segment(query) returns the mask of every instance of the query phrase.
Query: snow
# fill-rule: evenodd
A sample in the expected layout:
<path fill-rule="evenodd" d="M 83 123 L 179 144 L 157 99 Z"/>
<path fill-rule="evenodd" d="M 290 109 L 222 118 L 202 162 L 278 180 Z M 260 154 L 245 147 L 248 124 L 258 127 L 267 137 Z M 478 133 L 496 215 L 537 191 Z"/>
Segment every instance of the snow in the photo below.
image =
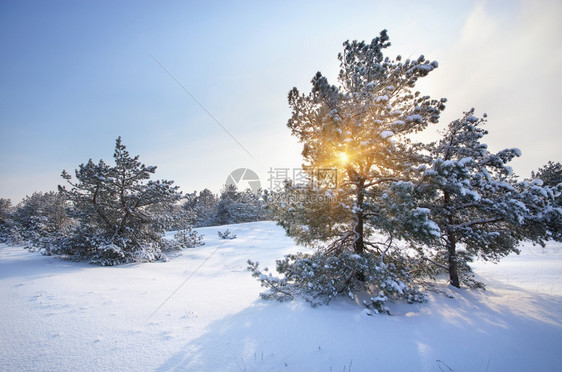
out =
<path fill-rule="evenodd" d="M 429 71 L 427 72 L 434 70 L 432 69 L 438 67 L 430 64 L 424 64 L 422 65 L 418 65 L 414 68 L 420 70 Z"/>
<path fill-rule="evenodd" d="M 395 134 L 391 131 L 386 130 L 382 132 L 381 131 L 380 136 L 384 139 L 386 139 L 393 136 Z"/>
<path fill-rule="evenodd" d="M 205 246 L 185 250 L 167 262 L 162 262 L 105 267 L 69 262 L 28 252 L 19 247 L 0 245 L 0 370 L 5 371 L 155 371 L 374 371 L 401 371 L 480 370 L 499 371 L 562 370 L 562 244 L 548 244 L 546 248 L 523 246 L 521 256 L 509 256 L 498 264 L 476 262 L 475 271 L 488 285 L 488 291 L 452 288 L 439 281 L 436 288 L 445 293 L 429 292 L 430 302 L 421 304 L 394 303 L 389 306 L 392 315 L 371 315 L 350 299 L 337 300 L 330 305 L 313 308 L 301 301 L 278 303 L 259 299 L 260 283 L 245 270 L 247 259 L 258 260 L 264 266 L 274 267 L 275 260 L 299 249 L 273 221 L 197 229 L 205 236 Z M 233 240 L 218 239 L 217 232 L 227 228 L 239 237 Z"/>
<path fill-rule="evenodd" d="M 376 97 L 376 103 L 386 102 L 390 99 L 389 98 L 387 95 L 384 95 Z"/>
<path fill-rule="evenodd" d="M 544 184 L 544 182 L 540 179 L 536 179 L 532 181 L 532 185 L 541 186 L 545 185 Z"/>
<path fill-rule="evenodd" d="M 481 195 L 477 192 L 475 191 L 464 187 L 459 183 L 457 186 L 459 187 L 461 195 L 466 196 L 466 195 L 470 195 L 474 201 L 480 201 L 481 199 Z"/>
<path fill-rule="evenodd" d="M 438 175 L 438 172 L 432 169 L 428 169 L 430 170 L 427 170 L 423 173 L 424 177 L 434 176 Z"/>
<path fill-rule="evenodd" d="M 439 227 L 434 221 L 430 220 L 429 219 L 426 223 L 427 226 L 430 234 L 435 237 L 438 238 L 442 237 L 441 236 L 441 232 Z"/>
<path fill-rule="evenodd" d="M 461 159 L 458 163 L 462 166 L 467 166 L 465 165 L 474 161 L 472 157 L 465 157 Z"/>
<path fill-rule="evenodd" d="M 424 118 L 420 115 L 418 114 L 415 114 L 407 116 L 406 120 L 407 122 L 411 122 L 422 123 L 423 119 Z"/>
<path fill-rule="evenodd" d="M 532 186 L 531 189 L 532 190 L 541 194 L 544 198 L 548 198 L 548 195 L 545 189 L 541 187 L 537 186 Z"/>

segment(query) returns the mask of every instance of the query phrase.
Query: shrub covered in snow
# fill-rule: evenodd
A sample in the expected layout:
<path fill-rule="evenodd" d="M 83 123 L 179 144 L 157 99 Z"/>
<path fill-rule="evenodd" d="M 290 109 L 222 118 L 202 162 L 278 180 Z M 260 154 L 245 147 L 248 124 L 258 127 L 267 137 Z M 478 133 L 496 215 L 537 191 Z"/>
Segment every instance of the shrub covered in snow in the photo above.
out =
<path fill-rule="evenodd" d="M 303 298 L 313 306 L 327 304 L 337 296 L 347 296 L 361 304 L 377 312 L 388 312 L 386 305 L 387 300 L 401 299 L 410 302 L 421 302 L 425 300 L 425 296 L 418 290 L 408 273 L 409 269 L 401 257 L 395 257 L 387 265 L 373 255 L 359 255 L 348 251 L 337 255 L 328 255 L 320 253 L 309 254 L 301 253 L 288 255 L 283 259 L 277 261 L 276 270 L 282 277 L 273 276 L 266 267 L 261 271 L 258 262 L 248 261 L 248 268 L 267 290 L 261 294 L 262 298 L 282 301 Z"/>
<path fill-rule="evenodd" d="M 224 239 L 236 239 L 237 236 L 234 234 L 228 229 L 223 232 L 219 231 L 217 232 L 219 237 L 219 238 Z"/>
<path fill-rule="evenodd" d="M 181 248 L 193 248 L 199 246 L 204 245 L 203 236 L 194 230 L 190 227 L 185 227 L 187 228 L 177 231 L 174 235 L 174 240 L 179 244 Z"/>

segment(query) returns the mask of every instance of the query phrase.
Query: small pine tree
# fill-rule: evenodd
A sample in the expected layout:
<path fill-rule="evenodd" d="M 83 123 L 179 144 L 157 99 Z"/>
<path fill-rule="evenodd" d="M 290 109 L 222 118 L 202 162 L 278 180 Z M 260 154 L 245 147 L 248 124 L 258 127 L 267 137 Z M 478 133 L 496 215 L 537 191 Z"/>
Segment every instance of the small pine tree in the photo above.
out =
<path fill-rule="evenodd" d="M 192 248 L 204 245 L 203 236 L 194 230 L 190 226 L 180 230 L 176 232 L 174 236 L 174 240 L 179 244 L 181 248 Z"/>
<path fill-rule="evenodd" d="M 162 257 L 163 235 L 171 217 L 164 211 L 170 210 L 181 197 L 178 187 L 173 185 L 173 181 L 164 180 L 152 181 L 148 179 L 155 173 L 156 167 L 143 165 L 139 160 L 139 156 L 131 157 L 119 137 L 116 141 L 114 156 L 115 166 L 110 166 L 101 159 L 97 165 L 91 159 L 85 164 L 81 164 L 75 172 L 76 181 L 64 170 L 61 176 L 70 184 L 70 189 L 59 185 L 60 192 L 73 204 L 75 210 L 74 217 L 81 223 L 72 233 L 70 247 L 64 249 L 65 253 L 74 255 L 78 258 L 89 258 L 93 262 L 105 265 L 111 265 L 138 260 L 154 260 Z"/>
<path fill-rule="evenodd" d="M 228 240 L 236 239 L 238 237 L 234 234 L 232 234 L 232 232 L 228 229 L 223 232 L 219 231 L 217 233 L 219 237 L 219 238 L 223 239 Z"/>
<path fill-rule="evenodd" d="M 230 185 L 223 190 L 221 194 L 220 199 L 217 205 L 214 217 L 214 225 L 223 225 L 236 223 L 238 219 L 242 212 L 240 203 L 238 201 L 239 197 L 239 193 L 234 185 Z"/>

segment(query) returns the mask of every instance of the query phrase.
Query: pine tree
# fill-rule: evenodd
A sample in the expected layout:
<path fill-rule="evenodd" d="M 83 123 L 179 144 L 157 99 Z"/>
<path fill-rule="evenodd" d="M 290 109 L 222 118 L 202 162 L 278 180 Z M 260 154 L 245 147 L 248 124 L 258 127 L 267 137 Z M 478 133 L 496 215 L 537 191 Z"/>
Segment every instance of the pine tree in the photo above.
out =
<path fill-rule="evenodd" d="M 371 43 L 353 41 L 344 43 L 344 52 L 338 55 L 340 66 L 338 85 L 331 85 L 319 71 L 312 80 L 312 91 L 303 95 L 294 87 L 288 97 L 293 112 L 287 126 L 303 145 L 304 168 L 310 180 L 306 185 L 288 185 L 280 195 L 268 195 L 275 200 L 271 206 L 289 235 L 296 237 L 298 242 L 320 247 L 316 253 L 292 255 L 277 263 L 277 271 L 286 275 L 283 279 L 264 274 L 254 262 L 249 261 L 249 269 L 272 293 L 265 295 L 279 298 L 303 296 L 312 303 L 326 303 L 337 294 L 346 294 L 357 299 L 367 294 L 364 305 L 383 311 L 385 300 L 394 297 L 407 298 L 410 302 L 424 299 L 417 293 L 410 276 L 410 264 L 394 244 L 398 239 L 431 240 L 439 229 L 429 218 L 429 209 L 415 208 L 410 194 L 418 165 L 423 159 L 407 136 L 437 122 L 446 100 L 435 100 L 414 90 L 417 81 L 438 67 L 438 63 L 427 61 L 423 55 L 414 60 L 391 59 L 382 53 L 390 45 L 387 33 L 384 29 Z M 385 241 L 375 241 L 378 232 L 383 234 Z"/>
<path fill-rule="evenodd" d="M 214 223 L 213 219 L 216 212 L 217 205 L 219 201 L 217 197 L 213 192 L 206 188 L 198 193 L 196 191 L 186 196 L 186 201 L 183 205 L 184 209 L 191 212 L 195 215 L 194 224 L 197 227 L 212 226 Z"/>
<path fill-rule="evenodd" d="M 540 179 L 546 186 L 559 192 L 555 196 L 555 206 L 562 209 L 562 164 L 559 162 L 555 162 L 549 161 L 547 164 L 537 170 L 537 172 L 532 172 L 532 178 L 537 180 L 533 181 L 540 183 Z M 538 224 L 533 231 L 546 229 L 548 234 L 550 234 L 551 239 L 558 241 L 562 241 L 562 213 L 547 213 L 541 224 Z"/>
<path fill-rule="evenodd" d="M 536 179 L 540 179 L 548 186 L 554 187 L 559 185 L 562 181 L 562 165 L 560 162 L 556 162 L 548 161 L 545 165 L 537 170 L 537 172 L 532 172 L 532 178 Z"/>
<path fill-rule="evenodd" d="M 73 222 L 67 214 L 67 206 L 64 197 L 59 193 L 51 191 L 45 193 L 39 192 L 35 192 L 30 196 L 26 196 L 17 206 L 12 215 L 15 230 L 18 234 L 20 239 L 24 240 L 27 244 L 28 248 L 41 250 L 46 254 L 50 254 L 50 249 L 52 245 L 57 243 L 67 232 Z"/>
<path fill-rule="evenodd" d="M 537 170 L 537 172 L 532 172 L 531 177 L 534 179 L 541 179 L 545 185 L 553 188 L 557 187 L 562 184 L 562 165 L 560 162 L 556 162 L 548 161 L 549 162 Z M 557 205 L 562 207 L 562 196 L 558 195 L 556 199 Z"/>
<path fill-rule="evenodd" d="M 12 212 L 12 204 L 10 199 L 0 198 L 0 224 L 5 224 L 10 218 L 10 216 Z"/>
<path fill-rule="evenodd" d="M 139 156 L 131 157 L 119 137 L 116 141 L 114 156 L 115 166 L 110 166 L 101 159 L 97 165 L 91 159 L 85 164 L 81 164 L 75 172 L 76 181 L 64 170 L 61 176 L 71 185 L 70 189 L 59 186 L 60 192 L 74 205 L 76 218 L 81 224 L 74 232 L 72 247 L 70 253 L 89 258 L 103 265 L 109 265 L 141 259 L 152 260 L 160 258 L 165 247 L 163 236 L 166 227 L 170 222 L 170 217 L 165 211 L 170 210 L 181 197 L 178 187 L 173 185 L 173 181 L 163 180 L 153 181 L 149 180 L 156 170 L 156 166 L 146 166 L 139 161 Z"/>
<path fill-rule="evenodd" d="M 517 245 L 522 241 L 528 239 L 544 245 L 543 239 L 548 238 L 549 234 L 543 223 L 546 219 L 559 214 L 550 206 L 556 191 L 542 186 L 542 182 L 517 182 L 509 163 L 512 159 L 521 155 L 519 149 L 506 149 L 496 153 L 489 152 L 487 145 L 480 141 L 488 132 L 481 127 L 487 119 L 474 117 L 473 108 L 460 119 L 450 123 L 440 142 L 429 144 L 426 148 L 430 155 L 430 163 L 428 167 L 422 166 L 423 179 L 414 190 L 421 202 L 421 206 L 431 211 L 430 217 L 440 228 L 440 238 L 427 250 L 431 252 L 429 260 L 447 269 L 451 284 L 456 287 L 460 286 L 461 276 L 469 271 L 468 263 L 475 257 L 496 261 L 512 252 L 518 252 Z"/>
<path fill-rule="evenodd" d="M 13 209 L 12 204 L 10 199 L 0 198 L 0 243 L 4 243 L 9 242 L 12 234 L 13 224 L 12 217 Z"/>
<path fill-rule="evenodd" d="M 390 45 L 387 33 L 384 29 L 371 43 L 353 41 L 344 43 L 344 52 L 339 54 L 340 68 L 337 86 L 330 83 L 319 71 L 312 80 L 312 91 L 307 95 L 301 94 L 295 87 L 289 94 L 289 103 L 292 108 L 292 116 L 287 125 L 303 145 L 304 166 L 312 181 L 312 187 L 307 190 L 306 201 L 311 197 L 316 200 L 324 194 L 336 202 L 306 203 L 295 212 L 306 215 L 316 209 L 314 213 L 335 217 L 328 230 L 325 224 L 316 224 L 311 216 L 298 221 L 307 227 L 303 229 L 312 236 L 334 241 L 339 249 L 352 249 L 354 253 L 361 254 L 375 245 L 367 240 L 372 231 L 384 229 L 384 224 L 380 224 L 375 214 L 381 200 L 373 196 L 396 181 L 410 181 L 412 168 L 420 160 L 405 136 L 425 129 L 431 123 L 437 123 L 446 99 L 434 100 L 413 89 L 419 79 L 424 77 L 439 66 L 437 62 L 429 62 L 422 56 L 415 60 L 402 61 L 400 55 L 395 60 L 383 56 L 383 50 Z M 327 186 L 323 178 L 325 169 L 337 170 L 337 187 Z M 418 230 L 430 235 L 432 226 L 425 224 Z M 425 210 L 417 210 L 422 221 Z M 326 208 L 323 213 L 318 209 L 322 203 Z"/>
<path fill-rule="evenodd" d="M 9 199 L 0 198 L 0 225 L 6 225 L 11 218 L 12 210 L 12 201 Z"/>
<path fill-rule="evenodd" d="M 249 189 L 240 192 L 235 185 L 227 185 L 223 190 L 216 208 L 215 214 L 213 219 L 214 225 L 223 225 L 237 223 L 250 222 L 264 220 L 267 216 L 267 212 L 265 208 L 265 204 L 258 194 L 254 193 Z"/>
<path fill-rule="evenodd" d="M 242 213 L 240 204 L 238 200 L 240 196 L 239 193 L 234 185 L 230 185 L 225 187 L 221 194 L 220 199 L 218 203 L 216 208 L 216 212 L 214 218 L 214 225 L 222 225 L 231 224 L 236 222 L 239 215 Z"/>

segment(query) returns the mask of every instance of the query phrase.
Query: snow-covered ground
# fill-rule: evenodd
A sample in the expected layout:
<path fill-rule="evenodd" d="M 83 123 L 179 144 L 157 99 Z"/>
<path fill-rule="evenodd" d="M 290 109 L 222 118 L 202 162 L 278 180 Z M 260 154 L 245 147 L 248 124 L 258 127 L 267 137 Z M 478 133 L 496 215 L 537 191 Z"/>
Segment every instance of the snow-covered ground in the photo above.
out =
<path fill-rule="evenodd" d="M 102 267 L 64 261 L 27 252 L 20 247 L 0 245 L 0 371 L 352 371 L 561 371 L 562 365 L 562 244 L 550 244 L 545 248 L 526 246 L 520 256 L 508 257 L 499 264 L 476 263 L 476 272 L 488 285 L 488 291 L 462 289 L 453 291 L 442 282 L 439 287 L 455 298 L 432 292 L 430 302 L 423 304 L 393 304 L 391 316 L 368 316 L 355 304 L 343 300 L 314 310 L 302 302 L 279 303 L 260 300 L 258 294 L 261 289 L 258 282 L 245 270 L 248 257 L 272 268 L 276 259 L 298 248 L 273 221 L 228 226 L 239 237 L 234 240 L 218 240 L 217 231 L 227 227 L 198 229 L 205 235 L 206 246 L 187 250 L 168 262 Z M 207 258 L 201 269 L 186 281 Z"/>

